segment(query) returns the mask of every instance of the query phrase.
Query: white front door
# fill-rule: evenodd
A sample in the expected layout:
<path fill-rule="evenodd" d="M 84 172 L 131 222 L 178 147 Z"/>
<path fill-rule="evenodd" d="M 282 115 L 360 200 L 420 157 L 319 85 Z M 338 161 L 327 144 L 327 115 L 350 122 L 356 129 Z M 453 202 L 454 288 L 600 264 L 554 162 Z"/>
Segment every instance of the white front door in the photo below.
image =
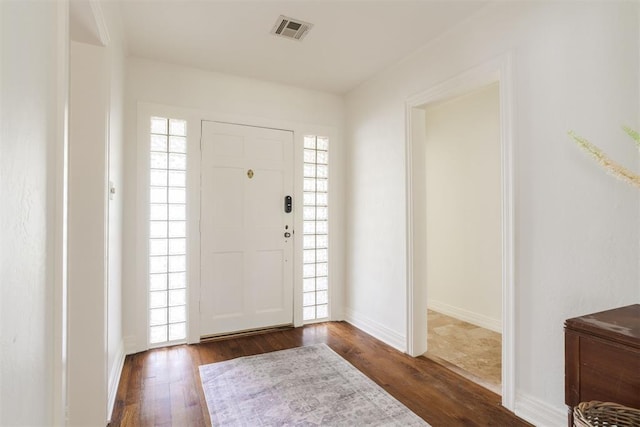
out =
<path fill-rule="evenodd" d="M 293 323 L 293 213 L 285 213 L 285 197 L 293 194 L 293 132 L 287 131 L 214 122 L 203 121 L 201 147 L 201 206 L 200 219 L 201 249 L 200 336 L 210 336 Z"/>

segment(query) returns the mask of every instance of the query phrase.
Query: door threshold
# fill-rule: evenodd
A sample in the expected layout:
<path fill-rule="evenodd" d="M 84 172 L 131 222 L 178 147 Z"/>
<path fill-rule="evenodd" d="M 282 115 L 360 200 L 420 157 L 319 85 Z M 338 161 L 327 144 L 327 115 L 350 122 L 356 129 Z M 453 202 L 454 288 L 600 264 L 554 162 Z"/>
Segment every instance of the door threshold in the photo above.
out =
<path fill-rule="evenodd" d="M 435 355 L 431 354 L 430 355 L 428 351 L 421 356 L 422 357 L 431 360 L 443 366 L 449 370 L 467 379 L 492 392 L 500 396 L 502 391 L 501 390 L 501 385 L 497 385 L 482 378 L 463 369 L 444 359 Z"/>
<path fill-rule="evenodd" d="M 294 328 L 293 324 L 289 324 L 285 325 L 275 326 L 270 327 L 255 329 L 219 334 L 204 336 L 200 337 L 200 343 L 204 343 L 249 336 L 257 335 L 274 332 L 283 331 L 289 330 Z"/>

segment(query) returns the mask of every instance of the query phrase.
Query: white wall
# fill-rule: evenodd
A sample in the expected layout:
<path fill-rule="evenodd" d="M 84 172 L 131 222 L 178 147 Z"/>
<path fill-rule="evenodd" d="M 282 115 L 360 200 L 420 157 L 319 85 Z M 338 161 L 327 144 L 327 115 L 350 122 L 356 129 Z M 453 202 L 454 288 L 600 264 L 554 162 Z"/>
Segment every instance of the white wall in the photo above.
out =
<path fill-rule="evenodd" d="M 68 411 L 69 425 L 104 425 L 111 414 L 124 358 L 122 331 L 121 265 L 122 261 L 122 181 L 124 46 L 122 35 L 122 25 L 117 4 L 94 4 L 74 3 L 71 8 L 85 8 L 85 21 L 78 21 L 77 9 L 72 9 L 72 30 L 84 25 L 96 36 L 79 38 L 82 42 L 72 41 L 71 46 L 69 177 L 69 338 Z M 108 181 L 113 182 L 116 192 L 111 200 L 108 196 Z M 88 34 L 76 31 L 71 34 Z"/>
<path fill-rule="evenodd" d="M 61 173 L 57 168 L 62 141 L 60 137 L 63 124 L 60 113 L 66 103 L 65 86 L 58 90 L 58 85 L 65 83 L 65 73 L 60 73 L 68 56 L 59 36 L 66 34 L 67 17 L 59 12 L 62 5 L 52 2 L 4 2 L 0 3 L 0 201 L 0 426 L 47 426 L 60 420 L 62 400 L 59 396 L 62 374 L 60 346 L 53 341 L 60 339 L 59 323 L 61 308 L 53 303 L 60 303 L 57 257 L 61 246 L 56 230 L 59 225 L 57 213 L 62 201 L 56 187 Z"/>
<path fill-rule="evenodd" d="M 501 154 L 499 116 L 499 86 L 494 84 L 448 101 L 426 106 L 426 153 L 425 157 L 426 187 L 424 192 L 426 199 L 426 218 L 415 218 L 414 221 L 426 221 L 426 260 L 416 262 L 426 262 L 428 308 L 498 331 L 501 329 L 501 179 Z"/>
<path fill-rule="evenodd" d="M 109 70 L 105 48 L 72 41 L 70 51 L 69 176 L 69 373 L 68 378 L 69 426 L 93 426 L 103 424 L 107 417 L 106 349 L 107 313 L 106 293 L 107 207 L 106 183 L 107 175 L 108 125 L 107 119 L 109 90 L 108 77 Z"/>
<path fill-rule="evenodd" d="M 332 207 L 332 234 L 337 240 L 331 242 L 332 284 L 336 288 L 331 300 L 335 310 L 333 316 L 339 320 L 342 316 L 342 223 L 344 202 L 342 190 L 343 146 L 339 138 L 343 123 L 343 100 L 339 96 L 282 85 L 198 70 L 159 62 L 130 58 L 127 62 L 125 123 L 126 141 L 124 154 L 125 160 L 125 191 L 123 288 L 124 314 L 123 326 L 127 353 L 145 350 L 147 336 L 146 277 L 136 272 L 140 265 L 147 265 L 145 250 L 136 248 L 138 231 L 138 200 L 142 197 L 137 187 L 138 178 L 137 139 L 137 103 L 149 103 L 181 108 L 201 112 L 200 118 L 206 116 L 244 124 L 264 125 L 268 122 L 280 127 L 301 129 L 323 127 L 333 130 L 338 138 L 332 141 L 331 175 Z"/>
<path fill-rule="evenodd" d="M 110 42 L 106 47 L 107 60 L 109 65 L 109 81 L 110 87 L 109 108 L 108 180 L 114 186 L 115 192 L 108 201 L 108 234 L 107 319 L 107 340 L 108 416 L 110 416 L 114 405 L 120 375 L 124 361 L 124 350 L 122 320 L 123 315 L 122 304 L 122 259 L 124 192 L 124 75 L 126 47 L 123 35 L 123 25 L 118 3 L 103 3 L 102 8 L 108 29 Z"/>
<path fill-rule="evenodd" d="M 405 99 L 508 51 L 513 54 L 515 102 L 516 268 L 516 412 L 542 426 L 564 423 L 563 363 L 563 320 L 569 317 L 637 302 L 640 296 L 638 260 L 638 191 L 609 177 L 569 141 L 565 133 L 571 128 L 592 139 L 613 156 L 636 166 L 638 153 L 619 128 L 623 123 L 638 128 L 638 3 L 510 3 L 490 4 L 470 19 L 348 94 L 346 99 L 347 147 L 347 229 L 346 308 L 350 320 L 379 335 L 406 342 L 406 288 Z"/>

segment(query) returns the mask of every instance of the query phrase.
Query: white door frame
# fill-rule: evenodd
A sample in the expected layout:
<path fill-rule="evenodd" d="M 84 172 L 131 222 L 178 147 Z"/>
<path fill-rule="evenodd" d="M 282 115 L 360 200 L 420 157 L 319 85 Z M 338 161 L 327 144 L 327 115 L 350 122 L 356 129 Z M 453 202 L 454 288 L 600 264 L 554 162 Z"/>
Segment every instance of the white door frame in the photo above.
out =
<path fill-rule="evenodd" d="M 147 292 L 148 269 L 147 264 L 148 219 L 147 214 L 149 177 L 148 118 L 153 115 L 183 119 L 187 121 L 187 133 L 188 154 L 187 179 L 191 182 L 200 182 L 200 145 L 202 120 L 293 131 L 294 137 L 294 230 L 302 230 L 303 223 L 301 206 L 303 194 L 303 140 L 305 135 L 320 135 L 329 137 L 331 158 L 329 188 L 329 206 L 344 206 L 344 195 L 341 166 L 345 163 L 340 130 L 334 127 L 288 120 L 271 119 L 240 114 L 231 114 L 199 109 L 179 107 L 141 101 L 137 103 L 137 152 L 136 251 L 137 260 L 135 273 L 137 285 L 125 295 L 135 300 L 132 304 L 135 308 L 133 334 L 125 337 L 126 354 L 131 354 L 148 349 Z M 199 226 L 200 204 L 200 187 L 191 185 L 187 190 L 188 276 L 187 295 L 188 309 L 187 343 L 196 343 L 200 341 L 199 307 L 200 293 L 200 243 Z M 329 220 L 331 224 L 329 262 L 331 266 L 329 271 L 331 320 L 343 320 L 342 305 L 344 264 L 343 213 L 337 208 L 330 210 Z M 298 250 L 302 245 L 303 232 L 294 233 L 294 315 L 293 320 L 295 328 L 303 325 L 302 306 L 302 251 Z"/>
<path fill-rule="evenodd" d="M 485 63 L 407 99 L 405 103 L 406 120 L 407 222 L 407 354 L 418 357 L 427 350 L 427 287 L 423 274 L 424 263 L 414 262 L 414 257 L 421 260 L 424 255 L 424 247 L 414 237 L 414 233 L 420 220 L 416 215 L 418 200 L 413 183 L 421 169 L 413 165 L 420 165 L 419 155 L 414 158 L 413 153 L 418 151 L 423 140 L 413 127 L 419 119 L 420 107 L 460 95 L 495 82 L 499 82 L 501 157 L 501 192 L 502 300 L 502 405 L 513 412 L 515 401 L 515 324 L 514 307 L 515 303 L 514 260 L 514 189 L 513 118 L 514 114 L 512 64 L 510 53 Z"/>

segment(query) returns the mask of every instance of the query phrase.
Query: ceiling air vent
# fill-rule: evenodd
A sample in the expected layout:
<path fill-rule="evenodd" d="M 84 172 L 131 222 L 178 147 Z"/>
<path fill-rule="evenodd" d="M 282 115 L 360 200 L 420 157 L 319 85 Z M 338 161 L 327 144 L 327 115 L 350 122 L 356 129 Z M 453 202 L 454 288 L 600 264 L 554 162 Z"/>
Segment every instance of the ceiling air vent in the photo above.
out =
<path fill-rule="evenodd" d="M 272 34 L 291 39 L 302 40 L 313 26 L 313 24 L 280 15 L 271 31 Z"/>

